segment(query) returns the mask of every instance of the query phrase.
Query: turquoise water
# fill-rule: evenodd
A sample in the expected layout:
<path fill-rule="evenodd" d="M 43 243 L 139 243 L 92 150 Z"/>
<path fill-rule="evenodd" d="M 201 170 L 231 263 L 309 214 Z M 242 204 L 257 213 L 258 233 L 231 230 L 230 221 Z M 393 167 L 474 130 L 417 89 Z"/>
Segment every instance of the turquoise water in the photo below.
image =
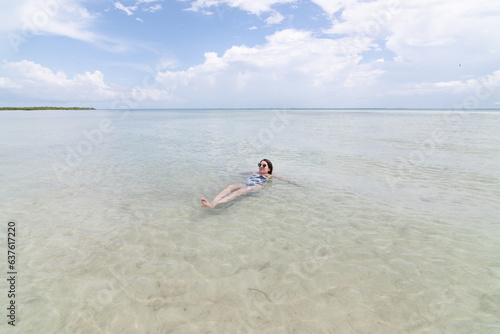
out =
<path fill-rule="evenodd" d="M 388 110 L 151 110 L 99 111 L 0 111 L 0 155 L 2 246 L 6 254 L 7 221 L 15 221 L 18 282 L 16 329 L 19 333 L 470 333 L 499 333 L 500 325 L 500 111 Z M 274 163 L 274 173 L 297 182 L 302 188 L 275 179 L 259 191 L 212 210 L 200 206 L 201 197 L 212 198 L 228 184 L 241 182 L 263 157 Z M 7 279 L 7 257 L 3 256 L 0 264 Z M 1 280 L 0 290 L 8 291 L 6 278 Z M 10 328 L 5 318 L 0 328 Z M 7 306 L 6 292 L 0 302 Z"/>

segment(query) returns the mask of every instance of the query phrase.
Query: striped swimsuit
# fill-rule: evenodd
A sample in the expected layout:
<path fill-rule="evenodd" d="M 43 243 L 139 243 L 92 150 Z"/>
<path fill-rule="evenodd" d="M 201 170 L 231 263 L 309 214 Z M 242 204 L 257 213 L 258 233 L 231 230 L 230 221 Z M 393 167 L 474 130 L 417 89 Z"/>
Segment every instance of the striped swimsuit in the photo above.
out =
<path fill-rule="evenodd" d="M 263 185 L 268 179 L 269 179 L 267 175 L 255 174 L 253 174 L 243 183 L 247 186 Z"/>

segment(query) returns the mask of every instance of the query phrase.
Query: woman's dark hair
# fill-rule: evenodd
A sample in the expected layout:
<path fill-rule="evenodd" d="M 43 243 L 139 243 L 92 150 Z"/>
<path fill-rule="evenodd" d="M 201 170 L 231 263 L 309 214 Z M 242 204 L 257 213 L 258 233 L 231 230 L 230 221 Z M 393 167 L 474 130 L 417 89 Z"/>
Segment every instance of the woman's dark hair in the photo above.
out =
<path fill-rule="evenodd" d="M 268 164 L 269 170 L 269 174 L 272 174 L 273 168 L 273 166 L 270 160 L 266 159 L 262 159 L 261 162 L 264 161 Z"/>

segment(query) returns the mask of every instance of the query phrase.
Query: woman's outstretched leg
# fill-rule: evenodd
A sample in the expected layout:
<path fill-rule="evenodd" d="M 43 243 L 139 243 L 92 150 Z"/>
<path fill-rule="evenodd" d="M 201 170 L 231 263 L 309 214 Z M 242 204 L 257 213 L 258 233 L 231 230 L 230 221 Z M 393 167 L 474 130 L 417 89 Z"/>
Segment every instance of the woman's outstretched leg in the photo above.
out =
<path fill-rule="evenodd" d="M 224 189 L 214 198 L 212 202 L 208 202 L 205 198 L 202 198 L 201 202 L 203 206 L 212 208 L 216 206 L 217 204 L 221 203 L 225 203 L 229 201 L 234 197 L 226 201 L 222 202 L 226 197 L 231 196 L 235 192 L 236 192 L 241 189 L 247 187 L 243 184 L 233 184 L 228 186 Z"/>
<path fill-rule="evenodd" d="M 223 189 L 213 200 L 212 202 L 217 202 L 221 200 L 223 198 L 229 195 L 233 192 L 246 186 L 243 184 L 232 184 Z"/>
<path fill-rule="evenodd" d="M 213 203 L 215 207 L 216 205 L 226 203 L 231 201 L 240 196 L 245 194 L 255 188 L 260 187 L 258 186 L 245 186 L 241 188 L 216 201 L 215 200 L 211 203 Z"/>

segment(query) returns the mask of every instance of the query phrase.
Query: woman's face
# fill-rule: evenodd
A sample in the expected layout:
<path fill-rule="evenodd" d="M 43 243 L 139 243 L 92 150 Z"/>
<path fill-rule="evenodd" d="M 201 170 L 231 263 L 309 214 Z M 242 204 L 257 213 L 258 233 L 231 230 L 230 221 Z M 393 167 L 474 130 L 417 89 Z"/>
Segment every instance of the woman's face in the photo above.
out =
<path fill-rule="evenodd" d="M 259 173 L 262 174 L 267 174 L 269 173 L 270 169 L 267 162 L 265 161 L 261 161 L 258 166 L 259 166 Z"/>

